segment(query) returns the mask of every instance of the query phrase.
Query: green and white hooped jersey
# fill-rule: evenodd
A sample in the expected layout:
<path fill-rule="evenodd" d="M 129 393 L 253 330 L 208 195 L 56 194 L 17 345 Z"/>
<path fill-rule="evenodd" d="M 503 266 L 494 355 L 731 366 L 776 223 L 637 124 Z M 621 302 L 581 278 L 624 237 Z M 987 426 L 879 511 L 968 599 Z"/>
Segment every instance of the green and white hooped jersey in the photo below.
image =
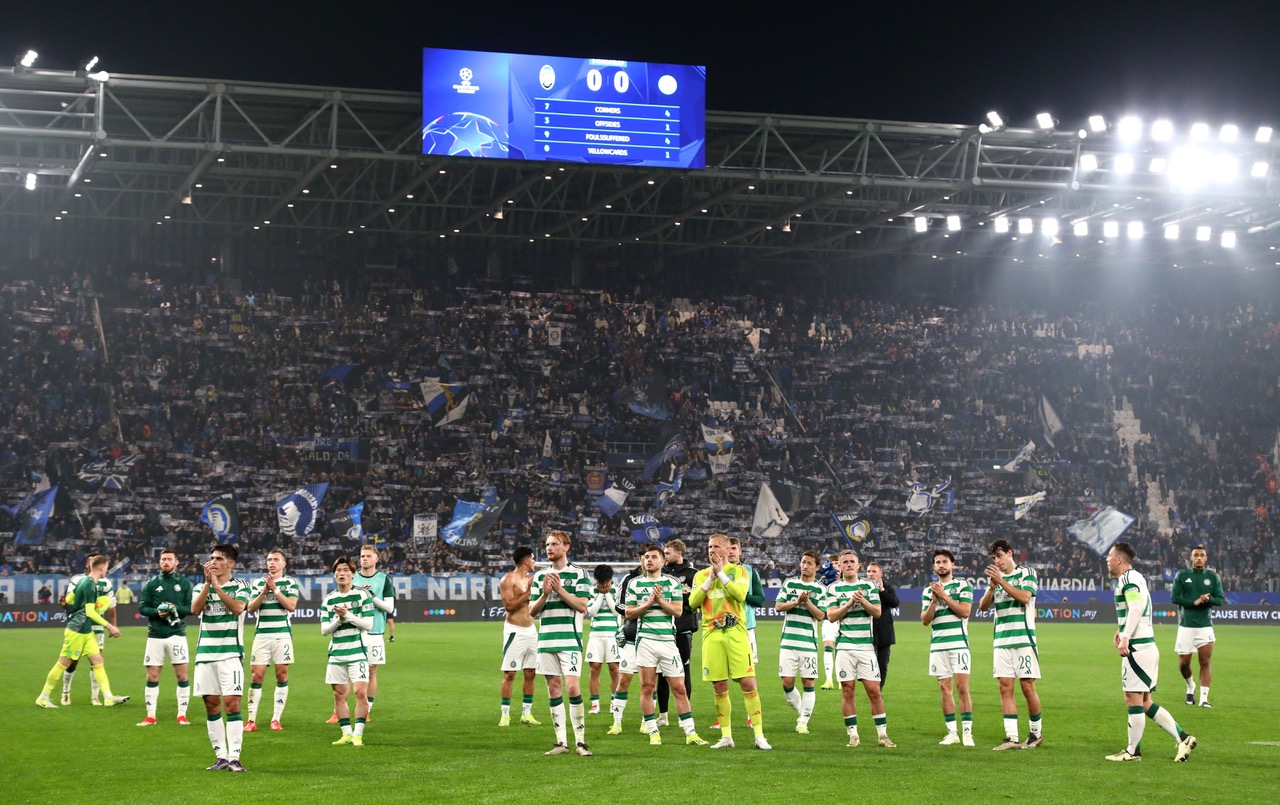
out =
<path fill-rule="evenodd" d="M 215 592 L 211 590 L 200 617 L 200 628 L 196 650 L 196 664 L 243 658 L 243 629 L 245 618 L 245 610 L 239 615 L 233 615 Z M 221 587 L 228 596 L 247 605 L 250 599 L 249 586 L 240 579 L 233 577 Z M 204 589 L 207 583 L 202 583 L 194 589 L 193 602 Z"/>
<path fill-rule="evenodd" d="M 1032 597 L 1027 606 L 1021 605 L 1000 586 L 994 586 L 994 648 L 1036 647 L 1036 623 L 1035 597 L 1038 591 L 1038 580 L 1033 569 L 1018 566 L 1012 573 L 1002 575 L 1005 580 L 1016 588 L 1031 593 Z"/>
<path fill-rule="evenodd" d="M 353 577 L 352 583 L 353 587 L 365 590 L 372 596 L 382 599 L 389 599 L 394 600 L 395 595 L 394 586 L 389 576 L 382 571 L 378 571 L 372 576 L 365 576 L 358 572 Z M 381 635 L 386 632 L 387 614 L 376 607 L 372 607 L 373 627 L 367 632 L 371 635 Z"/>
<path fill-rule="evenodd" d="M 328 664 L 345 664 L 368 660 L 362 629 L 344 621 L 330 635 L 330 642 L 328 650 Z M 371 617 L 374 611 L 370 595 L 366 590 L 354 587 L 344 593 L 334 590 L 324 597 L 321 607 L 321 624 L 328 623 L 333 617 L 336 605 L 346 605 L 351 616 L 364 618 Z"/>
<path fill-rule="evenodd" d="M 968 629 L 968 619 L 959 617 L 947 606 L 940 601 L 935 609 L 934 619 L 931 624 L 930 652 L 957 650 L 967 650 L 969 646 L 967 635 Z M 942 586 L 947 595 L 959 604 L 973 604 L 973 587 L 966 581 L 954 578 Z M 933 598 L 933 592 L 929 587 L 925 587 L 922 594 L 922 609 L 927 609 Z"/>
<path fill-rule="evenodd" d="M 275 595 L 266 595 L 257 613 L 258 619 L 254 636 L 291 636 L 291 613 L 280 604 Z M 286 597 L 296 598 L 301 594 L 298 582 L 291 576 L 285 575 L 276 581 L 277 590 Z M 256 599 L 266 587 L 265 581 L 261 577 L 253 583 L 250 592 L 250 600 Z"/>
<path fill-rule="evenodd" d="M 1132 619 L 1137 617 L 1138 621 L 1129 644 L 1134 647 L 1146 644 L 1155 644 L 1152 622 L 1151 598 L 1145 577 L 1134 569 L 1130 569 L 1117 578 L 1114 588 L 1114 596 L 1120 632 L 1125 632 Z"/>
<path fill-rule="evenodd" d="M 805 606 L 796 606 L 784 614 L 780 649 L 804 652 L 817 652 L 820 640 L 821 621 L 814 618 Z M 806 582 L 797 576 L 784 581 L 776 599 L 776 603 L 788 603 L 796 601 L 802 592 L 808 591 L 810 601 L 825 613 L 827 606 L 827 589 L 817 580 Z"/>
<path fill-rule="evenodd" d="M 874 651 L 874 644 L 872 632 L 872 616 L 860 605 L 854 605 L 839 622 L 839 630 L 835 645 L 836 650 Z M 876 605 L 880 603 L 879 592 L 875 585 L 867 580 L 848 582 L 841 579 L 828 586 L 829 594 L 828 607 L 843 606 L 853 598 L 855 592 L 861 590 L 865 601 Z"/>
<path fill-rule="evenodd" d="M 617 602 L 614 593 L 611 589 L 608 593 L 593 592 L 589 608 L 595 608 L 595 613 L 591 619 L 591 633 L 594 637 L 597 634 L 613 637 L 620 627 L 620 619 L 615 608 Z"/>
<path fill-rule="evenodd" d="M 540 627 L 538 638 L 538 653 L 548 653 L 582 650 L 583 615 L 570 607 L 556 594 L 552 594 L 539 615 Z M 559 572 L 549 567 L 537 570 L 532 579 L 530 606 L 543 598 L 542 584 L 548 573 L 558 573 L 563 590 L 577 597 L 589 600 L 593 584 L 587 573 L 575 564 L 568 563 Z"/>
<path fill-rule="evenodd" d="M 683 593 L 681 580 L 671 576 L 662 575 L 655 579 L 642 575 L 633 579 L 627 587 L 626 599 L 623 603 L 626 607 L 639 606 L 649 599 L 655 586 L 661 588 L 663 597 L 669 601 L 681 601 Z M 674 643 L 676 634 L 674 618 L 655 605 L 648 610 L 639 618 L 637 626 L 637 641 Z"/>

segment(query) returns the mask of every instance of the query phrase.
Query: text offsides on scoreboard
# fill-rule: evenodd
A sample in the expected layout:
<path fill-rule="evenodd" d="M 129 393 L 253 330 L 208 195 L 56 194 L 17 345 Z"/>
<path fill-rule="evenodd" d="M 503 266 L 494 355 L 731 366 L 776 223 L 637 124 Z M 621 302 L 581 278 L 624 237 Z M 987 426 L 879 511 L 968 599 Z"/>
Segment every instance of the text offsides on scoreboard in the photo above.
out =
<path fill-rule="evenodd" d="M 424 48 L 423 55 L 423 110 L 422 153 L 432 155 L 702 169 L 706 162 L 705 101 L 706 67 L 588 58 L 576 58 Z"/>

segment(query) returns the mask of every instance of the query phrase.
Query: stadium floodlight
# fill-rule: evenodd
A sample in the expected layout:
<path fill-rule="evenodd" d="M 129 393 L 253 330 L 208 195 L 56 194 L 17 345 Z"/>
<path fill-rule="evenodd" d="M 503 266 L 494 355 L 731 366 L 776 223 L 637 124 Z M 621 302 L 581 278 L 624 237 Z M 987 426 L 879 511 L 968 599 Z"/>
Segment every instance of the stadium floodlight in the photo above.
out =
<path fill-rule="evenodd" d="M 1254 178 L 1265 178 L 1269 170 L 1269 164 L 1265 161 L 1257 161 L 1253 163 L 1250 174 Z"/>
<path fill-rule="evenodd" d="M 1073 234 L 1078 237 L 1086 237 L 1089 233 L 1089 224 L 1085 221 L 1078 221 L 1073 226 Z"/>
<path fill-rule="evenodd" d="M 1235 248 L 1237 244 L 1237 237 L 1234 231 L 1227 230 L 1222 232 L 1220 240 L 1220 245 L 1224 248 Z"/>
<path fill-rule="evenodd" d="M 1103 235 L 1107 238 L 1117 238 L 1119 235 L 1119 223 L 1114 220 L 1106 220 L 1103 225 Z"/>
<path fill-rule="evenodd" d="M 1205 142 L 1209 137 L 1209 127 L 1207 123 L 1202 122 L 1198 122 L 1193 124 L 1190 130 L 1190 137 L 1193 142 Z"/>
<path fill-rule="evenodd" d="M 1054 128 L 1055 122 L 1051 114 L 1047 112 L 1041 112 L 1036 115 L 1036 122 L 1040 129 L 1045 130 L 1050 130 Z"/>
<path fill-rule="evenodd" d="M 83 68 L 86 74 L 94 70 L 94 66 L 95 68 L 99 61 L 99 56 L 94 56 L 86 62 Z"/>
<path fill-rule="evenodd" d="M 1166 142 L 1173 138 L 1173 126 L 1170 120 L 1165 119 L 1161 119 L 1153 122 L 1151 129 L 1151 136 L 1153 140 L 1161 142 Z"/>
<path fill-rule="evenodd" d="M 997 234 L 1007 234 L 1010 229 L 1010 225 L 1008 217 L 1004 215 L 999 215 L 994 220 L 994 229 Z"/>
<path fill-rule="evenodd" d="M 1149 172 L 1156 174 L 1162 174 L 1168 166 L 1167 159 L 1163 157 L 1153 157 L 1149 164 Z"/>
<path fill-rule="evenodd" d="M 1233 155 L 1227 154 L 1219 154 L 1213 158 L 1211 170 L 1214 181 L 1220 184 L 1225 184 L 1233 181 L 1237 178 L 1239 171 L 1238 161 Z"/>
<path fill-rule="evenodd" d="M 1192 146 L 1177 149 L 1173 152 L 1169 167 L 1170 180 L 1181 187 L 1190 189 L 1208 182 L 1211 176 L 1212 163 L 1210 157 L 1202 148 Z"/>
<path fill-rule="evenodd" d="M 1255 142 L 1260 143 L 1268 143 L 1271 139 L 1273 132 L 1272 126 L 1259 126 L 1255 135 Z"/>
<path fill-rule="evenodd" d="M 959 215 L 949 215 L 946 219 L 947 229 L 950 231 L 959 231 L 961 228 L 961 219 Z"/>
<path fill-rule="evenodd" d="M 1164 237 L 1168 240 L 1178 240 L 1180 236 L 1180 227 L 1178 223 L 1164 225 Z"/>
<path fill-rule="evenodd" d="M 1080 156 L 1079 163 L 1079 169 L 1083 172 L 1091 172 L 1097 170 L 1098 166 L 1098 160 L 1096 155 L 1092 153 L 1085 153 Z"/>
<path fill-rule="evenodd" d="M 1004 128 L 1004 122 L 999 113 L 993 110 L 988 112 L 986 116 L 993 130 L 998 130 Z"/>
<path fill-rule="evenodd" d="M 38 57 L 38 53 L 33 50 L 27 50 L 18 63 L 23 68 L 32 68 Z"/>
<path fill-rule="evenodd" d="M 917 233 L 925 233 L 928 229 L 928 222 L 927 218 L 921 216 L 914 219 L 914 228 Z"/>
<path fill-rule="evenodd" d="M 1208 242 L 1211 238 L 1211 227 L 1206 225 L 1197 226 L 1195 237 L 1198 242 Z"/>
<path fill-rule="evenodd" d="M 1119 154 L 1114 158 L 1113 167 L 1116 173 L 1122 175 L 1126 175 L 1132 173 L 1135 167 L 1133 155 L 1128 154 Z"/>
<path fill-rule="evenodd" d="M 34 173 L 26 173 L 24 184 L 25 189 L 31 191 L 36 189 L 38 182 L 37 175 Z"/>
<path fill-rule="evenodd" d="M 1219 141 L 1226 143 L 1234 143 L 1238 138 L 1239 130 L 1237 125 L 1233 124 L 1225 124 L 1220 128 L 1219 135 Z"/>
<path fill-rule="evenodd" d="M 92 80 L 101 83 L 105 83 L 110 80 L 110 75 L 107 71 L 103 70 L 101 71 L 93 72 L 88 74 L 87 77 Z"/>
<path fill-rule="evenodd" d="M 1118 135 L 1123 142 L 1135 142 L 1141 137 L 1142 131 L 1142 123 L 1140 119 L 1134 116 L 1126 116 L 1119 121 L 1117 128 Z"/>
<path fill-rule="evenodd" d="M 1058 219 L 1054 218 L 1046 218 L 1041 220 L 1041 234 L 1046 237 L 1053 238 L 1058 236 L 1060 229 L 1060 225 Z"/>
<path fill-rule="evenodd" d="M 1143 222 L 1139 221 L 1130 221 L 1127 226 L 1127 235 L 1129 239 L 1137 240 L 1142 239 L 1145 233 L 1145 228 Z"/>
<path fill-rule="evenodd" d="M 1090 116 L 1088 120 L 1089 129 L 1094 133 L 1103 133 L 1106 129 L 1106 122 L 1104 116 L 1095 114 Z"/>
<path fill-rule="evenodd" d="M 1019 218 L 1018 227 L 1019 233 L 1023 235 L 1031 235 L 1034 231 L 1034 221 L 1028 217 Z"/>

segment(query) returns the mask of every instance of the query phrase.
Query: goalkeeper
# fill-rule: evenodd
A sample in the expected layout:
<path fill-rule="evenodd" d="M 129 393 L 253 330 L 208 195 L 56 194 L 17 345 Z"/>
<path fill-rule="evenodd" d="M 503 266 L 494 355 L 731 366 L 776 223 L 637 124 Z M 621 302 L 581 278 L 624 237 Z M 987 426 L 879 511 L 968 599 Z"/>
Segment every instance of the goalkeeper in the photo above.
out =
<path fill-rule="evenodd" d="M 714 534 L 709 538 L 708 551 L 710 566 L 701 570 L 695 575 L 689 599 L 690 606 L 700 608 L 702 615 L 702 645 L 703 679 L 712 683 L 722 736 L 712 749 L 733 748 L 729 679 L 737 681 L 742 690 L 749 720 L 755 734 L 755 747 L 764 751 L 772 748 L 764 737 L 760 701 L 745 620 L 745 600 L 750 586 L 750 574 L 742 567 L 728 562 L 729 538 L 723 534 Z"/>
<path fill-rule="evenodd" d="M 190 699 L 189 666 L 190 661 L 185 618 L 191 614 L 190 607 L 193 597 L 193 586 L 187 576 L 177 572 L 178 558 L 173 550 L 167 549 L 161 552 L 159 562 L 160 573 L 148 580 L 143 586 L 139 603 L 139 612 L 148 618 L 148 632 L 144 657 L 146 672 L 145 702 L 147 715 L 137 726 L 155 726 L 161 669 L 166 660 L 172 665 L 177 682 L 177 724 L 184 726 L 189 725 L 186 715 Z"/>
<path fill-rule="evenodd" d="M 79 661 L 82 656 L 88 657 L 93 675 L 97 679 L 105 706 L 114 706 L 128 702 L 129 696 L 113 696 L 105 669 L 101 652 L 91 628 L 94 623 L 102 625 L 110 638 L 120 637 L 121 631 L 101 615 L 97 607 L 98 583 L 106 574 L 110 561 L 106 555 L 92 555 L 87 561 L 89 572 L 66 594 L 67 624 L 63 636 L 63 645 L 58 659 L 55 663 L 36 702 L 37 706 L 48 709 L 56 709 L 49 696 L 71 663 Z"/>

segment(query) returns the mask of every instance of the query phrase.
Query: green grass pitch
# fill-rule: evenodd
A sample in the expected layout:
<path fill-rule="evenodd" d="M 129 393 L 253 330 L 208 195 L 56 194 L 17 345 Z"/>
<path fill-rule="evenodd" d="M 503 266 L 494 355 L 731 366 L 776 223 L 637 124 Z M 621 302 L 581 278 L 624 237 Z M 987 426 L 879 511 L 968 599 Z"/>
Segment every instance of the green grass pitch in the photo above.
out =
<path fill-rule="evenodd" d="M 1058 802 L 1280 802 L 1280 721 L 1266 681 L 1280 664 L 1280 629 L 1219 626 L 1211 710 L 1185 706 L 1170 627 L 1156 627 L 1162 652 L 1160 690 L 1156 697 L 1201 744 L 1186 764 L 1173 763 L 1174 741 L 1148 720 L 1142 764 L 1107 764 L 1102 756 L 1124 748 L 1126 719 L 1109 625 L 1040 625 L 1045 746 L 1033 751 L 992 753 L 1003 736 L 996 684 L 990 677 L 990 624 L 973 624 L 975 748 L 936 745 L 945 733 L 935 681 L 925 674 L 925 628 L 900 622 L 885 697 L 895 751 L 877 747 L 865 697 L 859 692 L 861 748 L 846 749 L 837 691 L 819 691 L 810 735 L 798 735 L 775 673 L 779 624 L 771 621 L 759 627 L 764 719 L 774 752 L 755 751 L 738 692 L 733 695 L 738 748 L 727 752 L 685 746 L 678 726 L 664 729 L 667 745 L 652 748 L 639 733 L 638 679 L 633 689 L 622 736 L 607 736 L 608 713 L 588 717 L 587 737 L 596 757 L 542 756 L 553 742 L 544 683 L 537 683 L 534 713 L 545 726 L 498 728 L 498 623 L 400 624 L 363 749 L 330 746 L 339 730 L 323 723 L 331 711 L 331 690 L 322 682 L 325 640 L 313 626 L 298 627 L 284 732 L 261 731 L 244 736 L 245 775 L 205 772 L 212 759 L 200 701 L 192 701 L 190 728 L 176 727 L 173 672 L 162 674 L 158 726 L 141 730 L 144 629 L 131 626 L 107 645 L 107 667 L 115 690 L 134 699 L 116 710 L 88 706 L 88 673 L 77 674 L 72 706 L 48 712 L 32 705 L 59 646 L 61 631 L 50 628 L 8 630 L 1 639 L 0 682 L 13 693 L 17 715 L 1 733 L 5 803 L 44 803 L 86 796 L 105 803 L 187 803 L 261 800 L 476 803 L 538 800 L 564 802 L 816 802 L 874 798 L 877 803 Z M 710 685 L 695 681 L 694 712 L 702 736 L 715 741 Z M 270 671 L 260 718 L 270 719 Z M 1020 699 L 1022 734 L 1026 732 L 1025 704 Z"/>

